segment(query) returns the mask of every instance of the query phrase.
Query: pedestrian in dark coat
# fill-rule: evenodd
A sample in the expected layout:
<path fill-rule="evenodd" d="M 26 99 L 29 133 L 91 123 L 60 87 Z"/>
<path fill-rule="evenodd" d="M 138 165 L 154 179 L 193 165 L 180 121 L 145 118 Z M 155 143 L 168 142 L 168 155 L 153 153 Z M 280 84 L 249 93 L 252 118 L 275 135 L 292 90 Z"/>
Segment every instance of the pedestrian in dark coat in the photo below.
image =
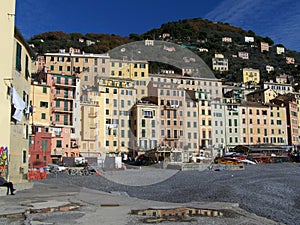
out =
<path fill-rule="evenodd" d="M 7 195 L 9 194 L 9 190 L 11 195 L 15 195 L 14 192 L 16 189 L 14 189 L 13 184 L 12 182 L 9 182 L 5 180 L 2 176 L 2 174 L 0 171 L 0 186 L 4 186 L 7 187 Z"/>

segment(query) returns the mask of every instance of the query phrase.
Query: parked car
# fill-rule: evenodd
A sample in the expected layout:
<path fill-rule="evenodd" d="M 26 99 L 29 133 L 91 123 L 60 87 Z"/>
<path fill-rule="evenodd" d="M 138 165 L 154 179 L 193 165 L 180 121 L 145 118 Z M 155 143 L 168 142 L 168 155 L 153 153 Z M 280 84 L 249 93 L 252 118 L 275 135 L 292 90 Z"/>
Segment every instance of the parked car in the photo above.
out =
<path fill-rule="evenodd" d="M 140 155 L 136 158 L 136 160 L 129 163 L 129 164 L 137 166 L 148 166 L 152 164 L 154 164 L 154 162 L 148 155 L 144 154 Z"/>
<path fill-rule="evenodd" d="M 49 170 L 49 172 L 53 173 L 58 172 L 62 172 L 68 170 L 69 168 L 64 166 L 60 166 L 55 164 L 48 164 Z"/>

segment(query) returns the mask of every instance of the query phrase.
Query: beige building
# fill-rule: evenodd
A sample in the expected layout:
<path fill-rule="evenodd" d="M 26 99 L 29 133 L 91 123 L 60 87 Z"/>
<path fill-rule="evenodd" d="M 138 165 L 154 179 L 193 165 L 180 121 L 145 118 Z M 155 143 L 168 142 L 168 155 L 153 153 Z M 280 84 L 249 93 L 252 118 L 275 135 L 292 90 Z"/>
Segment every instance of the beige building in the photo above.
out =
<path fill-rule="evenodd" d="M 261 42 L 260 44 L 261 48 L 261 52 L 267 51 L 268 53 L 269 49 L 269 44 L 265 42 Z"/>
<path fill-rule="evenodd" d="M 108 77 L 102 77 L 98 79 L 99 93 L 100 114 L 99 119 L 99 133 L 97 139 L 99 142 L 99 150 L 101 153 L 103 155 L 111 153 L 117 155 L 123 152 L 127 152 L 129 148 L 134 148 L 136 145 L 135 138 L 131 129 L 132 108 L 136 101 L 136 91 L 133 80 L 129 79 L 124 79 Z"/>
<path fill-rule="evenodd" d="M 228 59 L 224 58 L 224 55 L 222 54 L 215 54 L 215 56 L 216 57 L 212 58 L 212 64 L 213 70 L 219 71 L 223 72 L 221 71 L 228 71 Z"/>
<path fill-rule="evenodd" d="M 84 53 L 80 54 L 76 53 L 45 53 L 45 64 L 48 73 L 66 75 L 72 75 L 76 74 L 80 78 L 81 82 L 81 86 L 94 86 L 96 81 L 96 76 L 104 76 L 109 74 L 109 54 L 90 54 Z"/>
<path fill-rule="evenodd" d="M 277 96 L 279 94 L 285 94 L 290 93 L 294 91 L 293 85 L 289 83 L 279 83 L 271 81 L 272 82 L 264 82 L 264 89 L 270 89 L 276 92 Z"/>
<path fill-rule="evenodd" d="M 287 144 L 292 147 L 295 150 L 299 149 L 299 135 L 298 130 L 299 132 L 298 109 L 297 98 L 292 94 L 288 94 L 286 95 L 281 95 L 271 101 L 273 103 L 285 108 L 286 110 L 286 117 L 284 118 L 280 118 L 283 124 L 284 123 L 285 123 L 287 131 Z"/>
<path fill-rule="evenodd" d="M 149 87 L 149 96 L 158 98 L 158 103 L 160 106 L 161 124 L 160 122 L 161 135 L 160 146 L 169 146 L 178 150 L 190 151 L 195 155 L 204 155 L 208 157 L 211 156 L 212 146 L 212 114 L 210 101 L 215 98 L 222 96 L 222 91 L 221 82 L 216 79 L 187 78 L 180 75 L 163 75 L 151 74 Z M 176 139 L 163 139 L 166 135 L 168 138 L 168 129 L 172 135 L 175 129 L 178 134 Z M 174 112 L 176 112 L 176 118 L 174 118 Z M 176 121 L 176 127 L 174 124 Z"/>
<path fill-rule="evenodd" d="M 140 101 L 134 105 L 132 112 L 132 116 L 133 124 L 132 123 L 133 134 L 135 135 L 137 146 L 134 156 L 138 155 L 147 151 L 157 149 L 160 135 L 159 130 L 160 125 L 159 114 L 158 106 L 148 101 Z"/>
<path fill-rule="evenodd" d="M 241 118 L 241 127 L 240 125 L 241 133 L 241 144 L 245 145 L 264 144 L 282 145 L 283 146 L 288 144 L 287 119 L 286 109 L 284 106 L 273 104 L 264 104 L 252 102 L 246 102 L 240 106 Z"/>

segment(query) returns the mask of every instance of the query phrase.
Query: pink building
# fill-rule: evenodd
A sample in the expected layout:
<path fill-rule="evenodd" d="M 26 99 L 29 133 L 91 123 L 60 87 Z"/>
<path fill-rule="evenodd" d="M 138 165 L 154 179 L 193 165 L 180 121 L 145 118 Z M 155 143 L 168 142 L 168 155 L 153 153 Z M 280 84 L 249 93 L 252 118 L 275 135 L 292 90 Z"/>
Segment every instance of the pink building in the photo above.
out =
<path fill-rule="evenodd" d="M 72 143 L 75 142 L 71 139 L 71 135 L 74 131 L 73 126 L 73 104 L 76 87 L 76 77 L 74 76 L 58 74 L 47 74 L 47 85 L 51 86 L 50 103 L 50 121 L 51 123 L 50 128 L 52 132 L 52 150 L 51 154 L 54 161 L 60 161 L 64 157 L 75 157 L 79 156 L 79 151 L 76 144 Z"/>

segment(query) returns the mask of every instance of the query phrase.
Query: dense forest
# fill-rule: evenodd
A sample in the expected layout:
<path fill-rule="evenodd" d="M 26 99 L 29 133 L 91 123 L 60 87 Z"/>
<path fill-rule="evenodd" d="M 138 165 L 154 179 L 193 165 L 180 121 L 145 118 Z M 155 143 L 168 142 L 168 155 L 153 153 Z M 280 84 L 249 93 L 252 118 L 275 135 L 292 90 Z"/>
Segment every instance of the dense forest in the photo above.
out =
<path fill-rule="evenodd" d="M 85 34 L 77 33 L 72 33 L 68 34 L 60 31 L 47 32 L 33 36 L 28 42 L 32 46 L 34 51 L 40 54 L 48 52 L 58 52 L 59 49 L 66 49 L 67 52 L 70 47 L 76 48 L 88 53 L 105 53 L 118 46 L 134 41 L 150 39 L 163 40 L 173 42 L 191 50 L 197 54 L 212 68 L 212 59 L 215 53 L 223 54 L 229 61 L 229 71 L 223 72 L 214 71 L 216 77 L 223 78 L 227 80 L 240 82 L 242 78 L 242 68 L 248 67 L 261 70 L 261 81 L 273 79 L 276 74 L 284 74 L 293 75 L 296 81 L 300 81 L 300 71 L 298 65 L 300 61 L 300 53 L 295 51 L 285 49 L 285 53 L 280 55 L 276 54 L 276 46 L 284 47 L 281 43 L 275 44 L 273 40 L 269 37 L 263 37 L 256 35 L 254 31 L 248 31 L 232 26 L 227 23 L 215 22 L 199 18 L 195 18 L 162 24 L 160 28 L 153 29 L 143 34 L 130 34 L 128 38 L 113 34 L 103 34 L 89 33 Z M 268 52 L 260 52 L 260 42 L 267 42 L 271 46 Z M 250 55 L 248 60 L 237 57 L 238 52 L 246 52 Z M 255 43 L 245 43 L 245 36 L 249 36 L 254 37 Z M 295 64 L 287 64 L 285 57 L 293 57 L 295 60 Z M 273 66 L 275 70 L 267 74 L 266 65 Z M 232 42 L 222 42 L 222 37 L 231 37 Z M 208 52 L 202 52 L 198 50 L 202 48 L 208 49 Z M 92 42 L 92 44 L 87 44 L 87 40 Z M 170 34 L 164 38 L 163 34 Z"/>

